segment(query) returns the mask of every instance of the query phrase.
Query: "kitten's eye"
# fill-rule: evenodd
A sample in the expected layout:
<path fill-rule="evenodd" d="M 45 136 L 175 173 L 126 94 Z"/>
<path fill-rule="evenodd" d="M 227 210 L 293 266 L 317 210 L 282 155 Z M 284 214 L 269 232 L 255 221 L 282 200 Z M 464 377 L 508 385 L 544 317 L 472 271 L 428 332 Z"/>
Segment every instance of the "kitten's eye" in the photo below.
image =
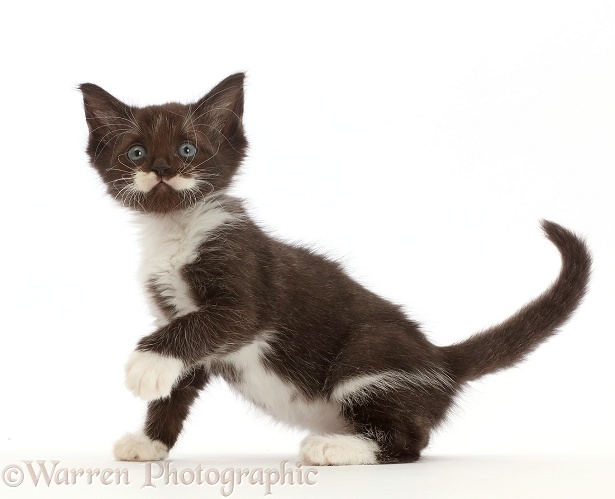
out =
<path fill-rule="evenodd" d="M 146 155 L 146 151 L 144 147 L 140 145 L 134 145 L 128 149 L 127 154 L 128 158 L 132 160 L 133 161 L 137 161 L 145 157 Z"/>
<path fill-rule="evenodd" d="M 179 146 L 178 150 L 178 154 L 183 158 L 189 159 L 190 158 L 194 157 L 197 153 L 197 148 L 192 143 L 188 142 L 184 142 Z"/>

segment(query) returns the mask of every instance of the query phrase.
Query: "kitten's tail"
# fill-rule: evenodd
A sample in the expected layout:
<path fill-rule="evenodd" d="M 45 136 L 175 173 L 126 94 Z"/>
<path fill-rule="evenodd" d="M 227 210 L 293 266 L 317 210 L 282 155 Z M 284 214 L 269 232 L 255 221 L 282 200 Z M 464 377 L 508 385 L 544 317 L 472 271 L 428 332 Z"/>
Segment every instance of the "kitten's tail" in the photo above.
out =
<path fill-rule="evenodd" d="M 559 277 L 546 292 L 525 306 L 504 322 L 479 333 L 460 343 L 442 348 L 446 357 L 451 376 L 457 383 L 463 383 L 502 369 L 510 367 L 519 362 L 542 342 L 557 332 L 557 328 L 564 324 L 570 317 L 581 301 L 586 291 L 591 269 L 591 256 L 583 240 L 568 230 L 550 221 L 542 221 L 542 227 L 547 237 L 560 251 L 562 258 L 562 266 Z"/>

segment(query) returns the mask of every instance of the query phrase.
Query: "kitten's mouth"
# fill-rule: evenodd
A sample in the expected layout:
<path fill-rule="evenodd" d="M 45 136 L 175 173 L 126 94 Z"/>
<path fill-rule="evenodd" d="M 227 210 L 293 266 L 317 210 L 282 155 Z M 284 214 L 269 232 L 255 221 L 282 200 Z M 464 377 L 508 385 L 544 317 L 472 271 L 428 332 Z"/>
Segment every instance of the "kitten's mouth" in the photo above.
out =
<path fill-rule="evenodd" d="M 160 178 L 157 183 L 153 188 L 152 190 L 160 190 L 165 191 L 169 189 L 173 190 L 173 187 L 167 182 L 162 178 Z"/>

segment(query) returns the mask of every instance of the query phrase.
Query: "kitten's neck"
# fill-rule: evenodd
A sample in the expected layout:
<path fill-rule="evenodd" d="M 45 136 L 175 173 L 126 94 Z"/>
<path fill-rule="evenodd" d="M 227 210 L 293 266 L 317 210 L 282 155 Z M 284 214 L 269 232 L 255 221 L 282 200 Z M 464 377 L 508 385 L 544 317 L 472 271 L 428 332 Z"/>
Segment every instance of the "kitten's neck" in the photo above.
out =
<path fill-rule="evenodd" d="M 223 190 L 214 195 L 210 195 L 201 200 L 188 208 L 160 214 L 146 213 L 139 213 L 135 221 L 139 229 L 142 247 L 155 251 L 159 250 L 159 246 L 172 240 L 177 241 L 200 237 L 204 238 L 206 234 L 223 227 L 240 223 L 247 218 L 239 200 L 227 195 Z"/>

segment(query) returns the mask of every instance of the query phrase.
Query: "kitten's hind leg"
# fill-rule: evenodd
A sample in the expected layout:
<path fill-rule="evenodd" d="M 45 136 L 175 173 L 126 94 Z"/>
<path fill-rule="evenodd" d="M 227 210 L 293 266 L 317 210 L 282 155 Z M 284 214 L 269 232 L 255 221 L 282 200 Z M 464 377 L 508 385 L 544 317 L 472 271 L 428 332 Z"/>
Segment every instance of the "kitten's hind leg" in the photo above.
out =
<path fill-rule="evenodd" d="M 371 440 L 377 447 L 376 459 L 378 464 L 393 463 L 404 463 L 418 461 L 421 451 L 428 445 L 430 432 L 434 422 L 426 409 L 425 396 L 408 389 L 400 389 L 381 394 L 375 394 L 368 399 L 346 401 L 342 408 L 343 417 L 358 435 Z M 433 393 L 432 398 L 438 398 L 442 395 L 438 393 Z"/>
<path fill-rule="evenodd" d="M 429 428 L 412 423 L 410 415 L 406 413 L 404 417 L 396 421 L 397 418 L 375 408 L 361 407 L 345 407 L 343 411 L 344 418 L 349 421 L 350 425 L 357 433 L 351 434 L 311 435 L 304 439 L 301 445 L 301 458 L 304 463 L 312 465 L 350 465 L 413 462 L 419 460 L 421 450 L 426 446 L 429 440 Z"/>
<path fill-rule="evenodd" d="M 392 463 L 412 462 L 419 460 L 421 451 L 428 445 L 430 430 L 442 420 L 451 402 L 455 389 L 436 348 L 425 340 L 416 327 L 410 323 L 404 326 L 377 322 L 363 325 L 355 331 L 352 339 L 336 359 L 327 379 L 327 391 L 331 400 L 338 402 L 341 406 L 340 416 L 348 430 L 346 435 L 310 436 L 303 442 L 301 455 L 306 463 L 328 465 Z"/>
<path fill-rule="evenodd" d="M 204 367 L 198 366 L 185 373 L 176 384 L 168 397 L 148 402 L 148 410 L 143 432 L 136 434 L 127 434 L 116 442 L 114 446 L 114 454 L 116 459 L 126 461 L 152 461 L 164 459 L 177 440 L 182 430 L 184 422 L 188 415 L 191 406 L 197 397 L 199 392 L 207 383 L 209 376 Z"/>
<path fill-rule="evenodd" d="M 449 396 L 438 390 L 429 393 L 405 387 L 372 393 L 368 396 L 348 398 L 342 402 L 341 416 L 349 429 L 349 434 L 319 435 L 311 435 L 302 441 L 301 458 L 306 464 L 317 465 L 347 465 L 397 463 L 413 462 L 419 460 L 421 451 L 427 446 L 431 429 L 442 417 L 448 404 Z"/>

